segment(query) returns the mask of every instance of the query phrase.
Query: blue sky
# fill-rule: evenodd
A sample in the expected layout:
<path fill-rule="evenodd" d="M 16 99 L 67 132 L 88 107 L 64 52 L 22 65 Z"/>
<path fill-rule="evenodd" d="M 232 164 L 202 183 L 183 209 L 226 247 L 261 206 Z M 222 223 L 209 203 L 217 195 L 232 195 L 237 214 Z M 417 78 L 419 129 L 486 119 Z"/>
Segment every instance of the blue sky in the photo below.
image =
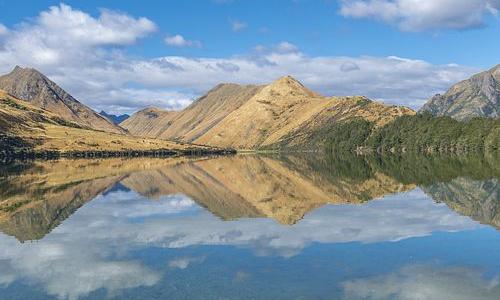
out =
<path fill-rule="evenodd" d="M 39 69 L 81 100 L 94 108 L 115 112 L 132 112 L 145 106 L 154 105 L 169 109 L 182 108 L 218 82 L 264 83 L 288 74 L 294 76 L 308 86 L 326 95 L 362 94 L 381 101 L 418 108 L 429 96 L 445 90 L 453 83 L 499 63 L 500 43 L 499 0 L 493 0 L 283 0 L 265 1 L 261 0 L 127 1 L 0 1 L 0 10 L 10 12 L 0 17 L 0 71 L 6 73 L 16 64 Z"/>

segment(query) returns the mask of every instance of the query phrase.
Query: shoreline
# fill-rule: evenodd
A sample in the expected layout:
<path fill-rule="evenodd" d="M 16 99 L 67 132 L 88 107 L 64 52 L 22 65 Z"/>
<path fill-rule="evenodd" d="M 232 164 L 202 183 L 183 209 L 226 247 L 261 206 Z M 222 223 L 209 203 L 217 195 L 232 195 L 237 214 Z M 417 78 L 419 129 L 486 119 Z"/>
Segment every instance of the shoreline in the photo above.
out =
<path fill-rule="evenodd" d="M 100 151 L 67 151 L 65 152 L 56 150 L 36 151 L 29 150 L 11 151 L 0 151 L 0 159 L 28 160 L 37 159 L 47 159 L 70 158 L 102 158 L 125 157 L 173 157 L 192 156 L 229 155 L 237 154 L 236 149 L 203 149 L 191 148 L 193 149 L 177 150 L 168 149 L 146 150 L 134 150 L 112 151 L 98 150 Z"/>

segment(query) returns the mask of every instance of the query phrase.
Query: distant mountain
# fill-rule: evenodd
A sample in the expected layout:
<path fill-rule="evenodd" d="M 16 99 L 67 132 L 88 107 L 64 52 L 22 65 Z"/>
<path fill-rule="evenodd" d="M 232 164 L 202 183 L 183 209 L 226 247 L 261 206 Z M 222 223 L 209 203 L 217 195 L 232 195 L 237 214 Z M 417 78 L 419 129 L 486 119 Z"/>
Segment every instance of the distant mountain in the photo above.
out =
<path fill-rule="evenodd" d="M 111 121 L 116 125 L 117 125 L 124 121 L 130 117 L 128 114 L 124 114 L 120 115 L 109 114 L 104 111 L 102 111 L 98 114 L 106 118 Z"/>
<path fill-rule="evenodd" d="M 120 123 L 120 127 L 127 129 L 129 133 L 135 136 L 140 136 L 154 138 L 158 137 L 162 133 L 164 126 L 169 126 L 170 122 L 175 116 L 178 112 L 163 110 L 158 108 L 152 107 L 147 108 L 137 112 L 124 121 Z"/>
<path fill-rule="evenodd" d="M 34 105 L 49 111 L 62 118 L 93 129 L 117 133 L 126 133 L 126 131 L 112 123 L 106 118 L 101 116 L 88 107 L 78 101 L 65 91 L 37 70 L 29 68 L 23 68 L 16 66 L 12 72 L 6 75 L 0 77 L 0 88 L 15 97 L 29 102 Z"/>
<path fill-rule="evenodd" d="M 201 144 L 242 149 L 248 149 L 306 144 L 316 132 L 339 122 L 353 118 L 362 118 L 381 126 L 393 120 L 398 116 L 416 113 L 410 109 L 403 107 L 388 106 L 370 100 L 364 97 L 324 97 L 308 89 L 292 77 L 286 76 L 266 86 L 223 84 L 217 86 L 185 109 L 175 114 L 171 114 L 163 118 L 154 118 L 154 125 L 149 122 L 151 118 L 141 126 L 138 121 L 133 129 L 129 124 L 134 117 L 120 124 L 134 134 L 157 137 L 164 139 L 172 139 Z"/>
<path fill-rule="evenodd" d="M 467 120 L 476 117 L 487 117 L 496 118 L 500 117 L 500 64 L 489 70 L 475 75 L 470 78 L 452 86 L 446 93 L 442 95 L 438 94 L 431 98 L 421 109 L 421 111 L 427 111 L 436 116 L 449 116 L 459 120 Z"/>

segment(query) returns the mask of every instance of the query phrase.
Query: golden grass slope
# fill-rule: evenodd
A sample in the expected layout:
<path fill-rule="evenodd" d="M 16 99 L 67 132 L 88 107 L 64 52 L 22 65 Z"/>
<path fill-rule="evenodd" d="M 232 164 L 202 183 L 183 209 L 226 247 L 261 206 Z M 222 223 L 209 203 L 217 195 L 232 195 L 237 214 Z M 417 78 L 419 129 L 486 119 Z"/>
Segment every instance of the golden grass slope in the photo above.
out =
<path fill-rule="evenodd" d="M 253 85 L 243 86 L 235 84 L 220 84 L 201 97 L 181 111 L 177 112 L 168 111 L 155 108 L 147 108 L 136 113 L 119 125 L 128 130 L 132 135 L 191 142 L 204 134 L 215 126 L 229 114 L 237 109 L 258 92 L 262 87 Z"/>
<path fill-rule="evenodd" d="M 166 149 L 176 151 L 181 151 L 194 148 L 201 149 L 207 149 L 207 147 L 197 146 L 196 147 L 186 144 L 155 139 L 134 137 L 127 135 L 105 132 L 83 127 L 76 123 L 68 121 L 48 111 L 39 108 L 29 103 L 15 98 L 5 92 L 0 90 L 0 132 L 3 137 L 14 137 L 19 139 L 26 143 L 26 147 L 34 151 L 58 151 L 62 153 L 77 151 L 145 151 Z"/>
<path fill-rule="evenodd" d="M 416 113 L 409 108 L 388 106 L 370 101 L 364 97 L 323 97 L 309 90 L 290 76 L 286 76 L 265 87 L 246 102 L 239 108 L 231 113 L 214 127 L 198 138 L 193 141 L 198 144 L 215 145 L 225 147 L 233 147 L 239 149 L 253 149 L 278 144 L 286 137 L 288 138 L 300 128 L 303 134 L 305 129 L 312 132 L 331 123 L 358 117 L 373 121 L 379 126 L 389 122 L 398 116 Z M 305 140 L 297 140 L 297 142 L 308 142 Z"/>
<path fill-rule="evenodd" d="M 10 73 L 0 77 L 0 89 L 4 90 L 10 94 L 35 106 L 51 112 L 60 117 L 87 127 L 100 130 L 117 133 L 126 133 L 126 131 L 95 112 L 90 108 L 81 103 L 41 73 L 34 69 L 17 67 Z"/>
<path fill-rule="evenodd" d="M 262 87 L 253 85 L 242 86 L 235 84 L 219 84 L 205 95 L 180 112 L 172 121 L 171 125 L 165 127 L 163 132 L 159 136 L 159 138 L 181 140 L 191 142 L 203 135 L 212 128 L 218 124 L 228 115 L 240 107 L 258 92 L 262 89 Z"/>
<path fill-rule="evenodd" d="M 128 130 L 131 135 L 138 136 L 154 138 L 158 137 L 162 132 L 164 127 L 169 125 L 171 121 L 178 113 L 173 111 L 168 111 L 153 107 L 149 107 L 135 113 L 127 119 L 120 124 L 120 126 Z"/>

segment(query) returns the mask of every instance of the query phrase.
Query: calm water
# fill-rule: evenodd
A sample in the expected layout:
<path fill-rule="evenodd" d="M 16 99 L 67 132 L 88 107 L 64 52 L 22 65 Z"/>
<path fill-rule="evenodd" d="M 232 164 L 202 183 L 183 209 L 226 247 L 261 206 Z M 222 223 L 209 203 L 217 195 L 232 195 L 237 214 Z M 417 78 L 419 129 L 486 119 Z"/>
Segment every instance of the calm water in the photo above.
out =
<path fill-rule="evenodd" d="M 0 299 L 500 299 L 500 233 L 499 162 L 493 158 L 445 158 L 429 157 L 351 158 L 243 155 L 232 157 L 205 159 L 129 159 L 40 161 L 0 165 Z"/>

